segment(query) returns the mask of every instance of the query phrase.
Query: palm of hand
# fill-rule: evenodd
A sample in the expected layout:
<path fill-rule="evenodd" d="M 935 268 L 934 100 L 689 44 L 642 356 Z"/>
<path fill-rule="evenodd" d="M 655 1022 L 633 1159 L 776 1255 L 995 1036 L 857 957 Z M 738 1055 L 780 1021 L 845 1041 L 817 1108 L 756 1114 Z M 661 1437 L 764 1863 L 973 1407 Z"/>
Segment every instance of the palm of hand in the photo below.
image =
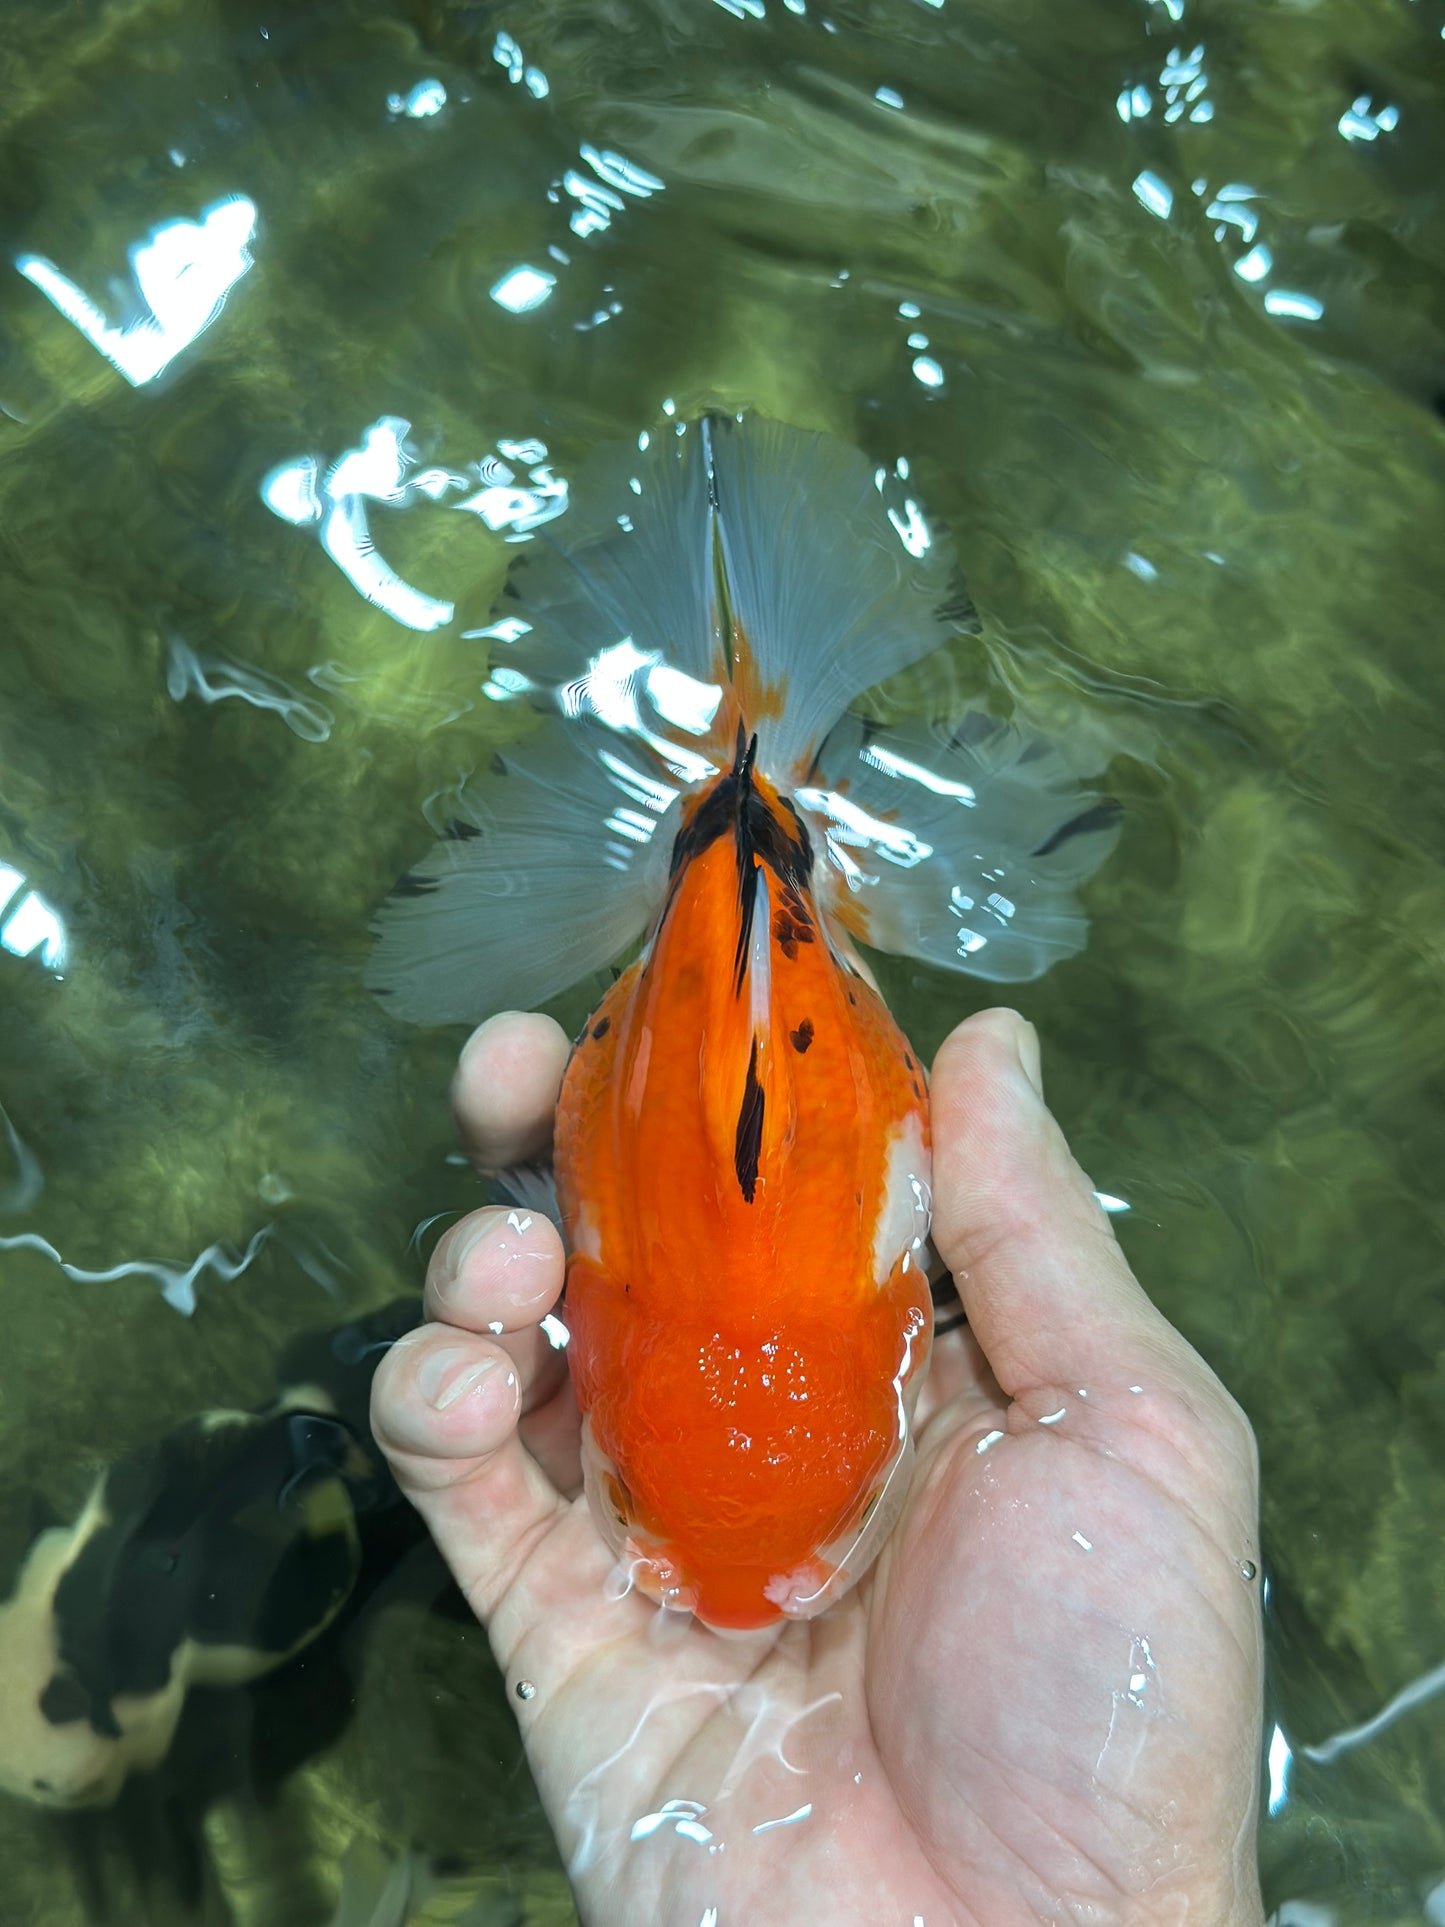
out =
<path fill-rule="evenodd" d="M 575 1489 L 575 1414 L 569 1391 L 520 1347 L 510 1426 L 532 1381 L 520 1431 L 494 1451 L 474 1450 L 492 1373 L 441 1440 L 410 1389 L 419 1359 L 396 1358 L 378 1386 L 377 1426 L 486 1625 L 507 1679 L 536 1686 L 518 1708 L 530 1760 L 587 1920 L 770 1924 L 825 1916 L 839 1924 L 1182 1919 L 1258 1921 L 1252 1847 L 1259 1660 L 1257 1605 L 1240 1569 L 1253 1543 L 1252 1441 L 1222 1389 L 1133 1288 L 1135 1323 L 1119 1322 L 1087 1233 L 1071 1254 L 1075 1290 L 1099 1290 L 1109 1344 L 1077 1343 L 1063 1386 L 1038 1368 L 1050 1355 L 1024 1335 L 989 1347 L 1002 1392 L 971 1335 L 938 1345 L 908 1506 L 872 1576 L 821 1620 L 722 1638 L 636 1598 L 608 1596 L 610 1560 Z M 981 1336 L 991 1332 L 996 1285 L 1027 1320 L 1030 1292 L 1061 1298 L 1055 1253 L 1029 1254 L 1036 1197 L 1009 1178 L 999 1195 L 940 1204 L 939 1236 Z M 1038 1176 L 1078 1216 L 1088 1189 L 1071 1162 Z M 946 1179 L 948 1077 L 942 1058 L 934 1092 L 935 1132 Z M 976 1074 L 967 1099 L 975 1123 L 982 1107 Z"/>

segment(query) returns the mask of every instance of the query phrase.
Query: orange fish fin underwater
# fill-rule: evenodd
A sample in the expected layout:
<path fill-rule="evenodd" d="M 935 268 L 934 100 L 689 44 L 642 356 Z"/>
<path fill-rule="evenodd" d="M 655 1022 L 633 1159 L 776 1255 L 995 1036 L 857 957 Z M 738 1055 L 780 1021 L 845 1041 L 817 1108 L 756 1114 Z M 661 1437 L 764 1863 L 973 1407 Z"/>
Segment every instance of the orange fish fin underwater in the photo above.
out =
<path fill-rule="evenodd" d="M 677 787 L 658 774 L 652 754 L 587 717 L 568 722 L 552 716 L 532 736 L 494 756 L 485 774 L 441 802 L 437 813 L 446 826 L 443 838 L 397 885 L 377 914 L 366 982 L 399 1018 L 418 1022 L 477 1021 L 502 1009 L 533 1007 L 610 962 L 643 933 L 664 890 Z"/>
<path fill-rule="evenodd" d="M 1085 946 L 1089 923 L 1075 891 L 1107 857 L 1119 837 L 1120 811 L 1109 799 L 1085 789 L 1057 746 L 1023 726 L 975 713 L 954 733 L 915 723 L 878 729 L 851 715 L 832 731 L 798 802 L 827 858 L 827 909 L 846 930 L 870 946 L 997 982 L 1029 981 Z"/>

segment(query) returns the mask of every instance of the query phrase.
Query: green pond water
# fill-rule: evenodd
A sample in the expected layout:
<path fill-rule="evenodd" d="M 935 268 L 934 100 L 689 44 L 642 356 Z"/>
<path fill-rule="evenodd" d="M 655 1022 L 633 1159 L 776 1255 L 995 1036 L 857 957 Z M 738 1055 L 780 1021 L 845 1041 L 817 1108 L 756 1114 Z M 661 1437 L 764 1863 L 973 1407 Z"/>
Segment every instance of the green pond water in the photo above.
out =
<path fill-rule="evenodd" d="M 47 1512 L 73 1518 L 99 1468 L 203 1408 L 265 1403 L 282 1342 L 420 1286 L 419 1223 L 479 1196 L 452 1152 L 444 1088 L 461 1033 L 402 1031 L 359 986 L 371 909 L 430 837 L 421 810 L 517 729 L 517 708 L 486 700 L 487 621 L 519 530 L 593 446 L 711 406 L 759 409 L 907 462 L 921 502 L 952 534 L 984 621 L 982 637 L 876 698 L 888 714 L 1011 706 L 1110 764 L 1124 836 L 1091 890 L 1088 952 L 1014 997 L 1042 1031 L 1051 1098 L 1149 1290 L 1244 1402 L 1260 1438 L 1271 1665 L 1261 1852 L 1268 1905 L 1296 1927 L 1445 1919 L 1445 1506 L 1445 1004 L 1445 770 L 1440 612 L 1445 584 L 1445 7 L 1437 0 L 608 0 L 512 7 L 409 0 L 6 0 L 0 43 L 0 856 L 13 873 L 0 950 L 0 1584 Z M 251 1692 L 196 1702 L 177 1761 L 104 1813 L 63 1818 L 0 1803 L 4 1923 L 565 1922 L 572 1908 L 481 1634 L 454 1609 L 426 1547 L 415 1545 L 306 1664 Z M 965 980 L 894 962 L 883 986 L 925 1052 L 989 993 Z M 404 422 L 409 484 L 440 468 L 468 486 L 378 500 Z M 377 426 L 366 493 L 315 493 Z M 491 487 L 496 526 L 457 505 Z M 333 555 L 381 584 L 369 603 Z"/>

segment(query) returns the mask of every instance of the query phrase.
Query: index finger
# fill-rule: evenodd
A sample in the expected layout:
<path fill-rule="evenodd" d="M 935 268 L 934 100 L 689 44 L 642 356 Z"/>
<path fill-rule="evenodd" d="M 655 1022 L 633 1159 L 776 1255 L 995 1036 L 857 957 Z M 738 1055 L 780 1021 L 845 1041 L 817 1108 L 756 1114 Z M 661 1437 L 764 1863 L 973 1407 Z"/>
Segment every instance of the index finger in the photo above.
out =
<path fill-rule="evenodd" d="M 491 1171 L 543 1155 L 550 1146 L 554 1113 L 570 1048 L 565 1034 L 555 1020 L 537 1013 L 505 1012 L 491 1018 L 476 1029 L 462 1049 L 452 1086 L 452 1105 L 458 1134 L 466 1154 L 480 1171 Z"/>

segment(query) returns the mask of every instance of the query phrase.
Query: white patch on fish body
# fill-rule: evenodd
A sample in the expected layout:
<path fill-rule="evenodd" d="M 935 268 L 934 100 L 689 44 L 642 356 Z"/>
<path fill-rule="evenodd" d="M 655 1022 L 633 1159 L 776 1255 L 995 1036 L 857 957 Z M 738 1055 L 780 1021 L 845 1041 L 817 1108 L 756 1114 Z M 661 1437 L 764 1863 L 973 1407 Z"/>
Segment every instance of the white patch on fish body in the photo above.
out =
<path fill-rule="evenodd" d="M 654 1033 L 648 1024 L 642 1031 L 626 1096 L 626 1104 L 629 1114 L 634 1118 L 639 1114 L 645 1089 Z"/>
<path fill-rule="evenodd" d="M 931 1158 L 923 1140 L 923 1126 L 916 1112 L 908 1116 L 894 1134 L 887 1148 L 884 1193 L 872 1245 L 874 1283 L 882 1287 L 905 1255 L 924 1273 L 924 1254 L 931 1226 Z"/>
<path fill-rule="evenodd" d="M 600 1265 L 602 1261 L 602 1243 L 600 1230 L 595 1215 L 589 1207 L 585 1205 L 579 1210 L 570 1237 L 570 1251 Z"/>
<path fill-rule="evenodd" d="M 770 898 L 765 867 L 760 862 L 756 870 L 755 903 L 748 968 L 750 983 L 750 1005 L 754 1038 L 761 1039 L 767 1038 L 771 1005 L 771 968 L 770 949 L 771 915 Z"/>

